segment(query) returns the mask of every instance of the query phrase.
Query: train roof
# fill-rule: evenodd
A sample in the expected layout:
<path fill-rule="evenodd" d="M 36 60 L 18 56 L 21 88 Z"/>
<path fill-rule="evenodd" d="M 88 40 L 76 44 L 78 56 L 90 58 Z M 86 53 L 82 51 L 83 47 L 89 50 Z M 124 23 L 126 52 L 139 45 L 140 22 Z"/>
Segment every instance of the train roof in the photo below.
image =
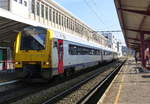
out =
<path fill-rule="evenodd" d="M 116 52 L 111 49 L 112 48 L 104 47 L 104 46 L 89 40 L 89 41 L 83 38 L 81 38 L 77 36 L 72 35 L 69 33 L 65 33 L 58 31 L 54 31 L 54 38 L 62 39 L 65 40 L 77 43 L 78 44 L 85 45 L 83 46 L 87 46 L 90 47 L 88 46 L 93 47 L 98 49 L 102 49 L 107 51 Z"/>

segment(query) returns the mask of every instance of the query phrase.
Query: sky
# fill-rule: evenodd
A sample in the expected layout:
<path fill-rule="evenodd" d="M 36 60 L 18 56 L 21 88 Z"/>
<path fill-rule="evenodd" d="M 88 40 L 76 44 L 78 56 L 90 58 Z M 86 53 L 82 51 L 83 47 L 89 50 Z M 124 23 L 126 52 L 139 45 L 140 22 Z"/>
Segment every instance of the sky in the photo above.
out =
<path fill-rule="evenodd" d="M 93 29 L 97 31 L 105 31 L 110 30 L 108 31 L 115 30 L 121 30 L 117 15 L 115 6 L 114 1 L 115 0 L 53 0 L 55 1 L 66 9 L 81 20 L 83 21 Z M 113 33 L 115 37 L 119 40 L 124 44 L 125 44 L 123 34 L 120 32 L 116 33 Z"/>

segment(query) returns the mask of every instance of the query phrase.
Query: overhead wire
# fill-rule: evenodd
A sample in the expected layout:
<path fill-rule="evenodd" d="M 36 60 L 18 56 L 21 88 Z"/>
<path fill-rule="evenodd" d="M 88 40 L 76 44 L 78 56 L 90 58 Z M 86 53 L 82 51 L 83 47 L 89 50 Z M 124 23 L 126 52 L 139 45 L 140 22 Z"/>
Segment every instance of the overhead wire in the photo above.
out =
<path fill-rule="evenodd" d="M 119 30 L 120 31 L 116 30 L 112 31 L 111 29 L 105 32 L 107 32 L 113 33 L 114 31 L 119 37 L 120 34 L 118 33 L 123 31 Z M 92 0 L 92 5 L 93 3 L 94 7 L 97 7 L 97 2 L 96 4 L 95 0 Z M 110 26 L 108 27 L 116 26 L 116 23 L 115 25 L 113 24 Z M 102 16 L 102 11 L 100 12 L 101 14 Z M 111 20 L 114 21 L 114 19 Z M 103 15 L 102 17 L 104 17 Z"/>
<path fill-rule="evenodd" d="M 93 8 L 98 6 L 97 5 L 95 1 L 96 0 L 92 0 L 92 5 L 93 3 L 94 7 L 89 4 L 88 1 L 89 0 L 84 0 L 85 3 L 92 12 L 94 13 L 98 20 L 100 24 L 103 24 L 106 29 L 107 29 L 109 30 L 105 31 L 111 33 L 116 32 L 118 36 L 121 34 L 117 33 L 121 31 L 120 29 L 120 31 L 116 30 L 112 30 L 110 29 L 112 26 L 111 24 L 111 26 L 107 26 L 103 20 L 99 15 L 97 12 L 98 11 Z M 114 27 L 116 25 L 113 24 Z M 102 17 L 104 17 L 103 15 Z M 102 14 L 101 13 L 101 15 L 102 15 Z M 114 21 L 114 20 L 113 19 L 113 21 Z M 104 31 L 103 30 L 103 32 L 104 32 Z"/>
<path fill-rule="evenodd" d="M 87 6 L 94 14 L 97 18 L 99 23 L 105 25 L 103 26 L 107 27 L 105 23 L 97 13 L 93 7 L 89 4 L 87 0 L 83 0 Z"/>

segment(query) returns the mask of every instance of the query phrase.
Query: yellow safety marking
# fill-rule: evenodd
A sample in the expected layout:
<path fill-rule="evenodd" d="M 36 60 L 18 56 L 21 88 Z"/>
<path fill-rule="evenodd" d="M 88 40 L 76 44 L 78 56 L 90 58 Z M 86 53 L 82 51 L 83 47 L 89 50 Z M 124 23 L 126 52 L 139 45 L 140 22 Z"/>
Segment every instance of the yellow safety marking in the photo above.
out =
<path fill-rule="evenodd" d="M 20 45 L 19 46 L 20 42 L 21 33 L 19 31 L 19 33 L 16 40 L 16 48 L 15 46 L 16 50 L 16 53 L 18 53 L 18 52 L 20 48 L 19 49 Z"/>
<path fill-rule="evenodd" d="M 118 92 L 116 97 L 115 100 L 114 104 L 118 104 L 121 93 L 121 91 L 123 87 L 123 85 L 122 85 L 124 81 L 125 73 L 122 77 L 121 82 L 119 86 Z M 126 69 L 126 68 L 125 67 L 125 69 Z M 124 72 L 125 72 L 125 71 L 124 70 Z"/>

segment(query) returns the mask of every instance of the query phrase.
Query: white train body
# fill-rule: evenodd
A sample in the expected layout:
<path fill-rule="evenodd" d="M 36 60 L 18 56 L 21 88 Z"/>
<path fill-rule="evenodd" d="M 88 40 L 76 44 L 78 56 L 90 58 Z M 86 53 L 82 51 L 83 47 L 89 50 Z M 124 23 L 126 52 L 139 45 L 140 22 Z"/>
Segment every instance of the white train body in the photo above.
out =
<path fill-rule="evenodd" d="M 96 43 L 84 40 L 84 39 L 74 36 L 70 34 L 65 34 L 55 31 L 54 34 L 54 41 L 58 41 L 56 40 L 60 39 L 64 41 L 64 69 L 71 69 L 78 70 L 85 69 L 85 68 L 93 66 L 104 63 L 105 62 L 110 62 L 117 59 L 116 52 L 115 52 L 108 48 L 106 48 Z M 85 55 L 77 53 L 78 54 L 71 55 L 69 52 L 69 45 L 71 45 L 93 49 L 101 50 L 101 53 L 99 54 L 95 54 Z M 59 74 L 57 68 L 58 70 L 58 49 L 54 47 L 52 52 L 53 54 L 52 59 L 53 63 L 52 66 L 53 71 L 53 75 L 55 75 Z"/>

